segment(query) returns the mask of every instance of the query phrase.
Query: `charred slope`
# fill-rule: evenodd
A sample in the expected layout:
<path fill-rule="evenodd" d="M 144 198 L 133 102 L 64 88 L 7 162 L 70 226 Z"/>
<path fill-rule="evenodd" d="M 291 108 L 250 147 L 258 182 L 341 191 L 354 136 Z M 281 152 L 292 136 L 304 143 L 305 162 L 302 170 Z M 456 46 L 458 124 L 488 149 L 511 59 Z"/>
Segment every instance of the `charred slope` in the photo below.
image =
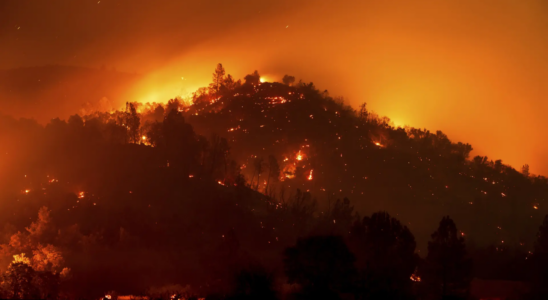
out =
<path fill-rule="evenodd" d="M 451 215 L 470 241 L 481 245 L 491 243 L 531 248 L 535 233 L 546 211 L 547 186 L 545 177 L 525 176 L 499 160 L 494 162 L 484 157 L 467 158 L 472 148 L 469 144 L 453 143 L 440 130 L 435 133 L 413 128 L 395 128 L 388 118 L 381 118 L 367 111 L 364 106 L 358 111 L 315 89 L 311 83 L 289 86 L 278 83 L 264 83 L 253 86 L 246 84 L 219 97 L 199 97 L 186 113 L 186 118 L 201 133 L 217 132 L 229 139 L 232 154 L 245 168 L 243 172 L 252 187 L 264 192 L 267 185 L 269 155 L 274 155 L 282 170 L 279 183 L 268 182 L 272 193 L 297 188 L 309 191 L 322 200 L 324 208 L 338 198 L 349 197 L 361 213 L 367 214 L 373 211 L 386 210 L 409 226 L 417 237 L 419 247 L 424 249 L 431 230 L 443 215 Z M 257 158 L 265 158 L 261 177 L 258 181 Z"/>

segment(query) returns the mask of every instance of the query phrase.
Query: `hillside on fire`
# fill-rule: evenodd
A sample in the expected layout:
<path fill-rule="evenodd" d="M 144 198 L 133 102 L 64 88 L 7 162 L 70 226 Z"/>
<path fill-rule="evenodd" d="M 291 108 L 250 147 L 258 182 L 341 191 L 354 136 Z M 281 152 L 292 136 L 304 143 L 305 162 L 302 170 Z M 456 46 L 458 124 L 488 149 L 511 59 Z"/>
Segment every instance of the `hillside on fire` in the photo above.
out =
<path fill-rule="evenodd" d="M 544 267 L 548 267 L 548 178 L 531 174 L 527 165 L 518 171 L 499 160 L 479 156 L 471 157 L 472 145 L 452 140 L 440 131 L 394 126 L 388 117 L 379 117 L 364 104 L 356 108 L 346 105 L 345 101 L 287 74 L 280 82 L 266 82 L 257 71 L 237 81 L 219 63 L 209 86 L 199 89 L 189 99 L 175 98 L 165 103 L 127 103 L 125 109 L 92 111 L 63 120 L 56 117 L 43 126 L 34 120 L 0 116 L 0 246 L 1 298 L 90 298 L 130 294 L 152 298 L 265 299 L 433 299 L 440 296 L 468 299 L 471 279 L 523 281 L 531 295 L 546 295 Z"/>

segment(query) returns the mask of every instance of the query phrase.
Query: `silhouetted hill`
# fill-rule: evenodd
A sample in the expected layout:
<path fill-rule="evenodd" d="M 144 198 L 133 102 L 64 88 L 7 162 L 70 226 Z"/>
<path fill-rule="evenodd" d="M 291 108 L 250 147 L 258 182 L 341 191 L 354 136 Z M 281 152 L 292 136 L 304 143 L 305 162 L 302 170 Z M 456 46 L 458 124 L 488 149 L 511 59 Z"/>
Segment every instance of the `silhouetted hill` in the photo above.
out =
<path fill-rule="evenodd" d="M 380 232 L 390 216 L 385 213 L 364 217 L 382 209 L 398 220 L 389 221 L 406 242 L 397 239 L 397 248 L 408 256 L 402 286 L 409 286 L 407 279 L 416 266 L 415 255 L 425 256 L 426 243 L 442 216 L 450 215 L 478 261 L 473 274 L 487 278 L 524 280 L 536 233 L 546 211 L 547 180 L 543 177 L 530 175 L 484 157 L 469 158 L 471 145 L 451 142 L 443 133 L 411 128 L 395 128 L 386 117 L 382 118 L 367 110 L 365 104 L 357 111 L 309 84 L 259 83 L 259 74 L 251 74 L 243 84 L 227 79 L 221 84 L 197 91 L 189 103 L 172 99 L 166 105 L 127 103 L 125 111 L 95 112 L 81 116 L 73 115 L 67 121 L 54 119 L 44 126 L 32 120 L 0 116 L 0 229 L 0 272 L 12 266 L 16 255 L 32 256 L 31 268 L 65 276 L 71 267 L 72 278 L 66 277 L 64 290 L 72 295 L 100 296 L 112 289 L 124 293 L 139 293 L 151 287 L 176 283 L 191 284 L 197 294 L 228 294 L 232 276 L 244 267 L 262 265 L 280 277 L 283 251 L 296 243 L 299 238 L 314 235 L 341 235 L 346 242 L 353 228 L 365 233 L 370 223 L 380 222 Z M 375 243 L 358 239 L 357 246 L 369 251 L 376 249 Z M 364 254 L 354 249 L 354 254 L 364 259 Z M 388 255 L 384 262 L 395 261 Z"/>
<path fill-rule="evenodd" d="M 370 112 L 364 106 L 358 111 L 344 104 L 343 100 L 330 97 L 327 93 L 316 90 L 313 84 L 298 84 L 294 86 L 267 82 L 253 87 L 246 85 L 217 97 L 200 96 L 195 99 L 195 104 L 187 108 L 185 115 L 198 131 L 204 134 L 215 132 L 225 136 L 229 142 L 235 159 L 246 166 L 242 173 L 250 180 L 254 173 L 253 161 L 255 156 L 266 159 L 270 153 L 276 156 L 283 171 L 289 171 L 281 183 L 275 184 L 276 188 L 299 189 L 312 192 L 324 206 L 338 198 L 349 197 L 359 212 L 365 214 L 380 210 L 387 210 L 410 227 L 417 238 L 419 249 L 424 249 L 431 230 L 443 215 L 452 215 L 470 242 L 479 244 L 515 245 L 531 249 L 537 226 L 546 212 L 547 182 L 545 177 L 525 176 L 511 167 L 484 157 L 469 158 L 471 145 L 452 142 L 440 131 L 433 132 L 423 129 L 394 127 L 386 117 L 381 118 Z M 265 183 L 262 178 L 257 190 L 264 191 Z M 301 162 L 297 158 L 300 152 L 302 156 Z"/>
<path fill-rule="evenodd" d="M 70 66 L 50 65 L 51 66 L 34 67 L 5 70 L 0 70 L 0 104 L 3 108 L 3 113 L 13 114 L 22 117 L 33 117 L 44 123 L 55 117 L 61 117 L 65 118 L 76 112 L 87 112 L 98 109 L 105 110 L 116 108 L 123 102 L 122 98 L 127 89 L 139 79 L 138 75 L 119 72 L 112 70 L 104 70 Z"/>

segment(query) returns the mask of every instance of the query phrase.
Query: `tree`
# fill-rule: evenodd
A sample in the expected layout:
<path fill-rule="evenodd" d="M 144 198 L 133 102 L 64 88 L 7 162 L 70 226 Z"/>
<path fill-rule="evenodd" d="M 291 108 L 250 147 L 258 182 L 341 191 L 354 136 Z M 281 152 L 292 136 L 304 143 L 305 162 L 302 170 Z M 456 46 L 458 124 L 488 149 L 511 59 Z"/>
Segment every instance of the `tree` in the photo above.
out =
<path fill-rule="evenodd" d="M 213 74 L 213 80 L 211 84 L 210 83 L 210 88 L 214 93 L 219 94 L 220 91 L 224 81 L 225 80 L 224 75 L 225 77 L 225 70 L 222 65 L 223 64 L 219 63 L 216 68 Z"/>
<path fill-rule="evenodd" d="M 548 296 L 548 214 L 544 218 L 543 222 L 539 229 L 537 236 L 537 240 L 534 247 L 534 252 L 532 258 L 534 268 L 533 279 L 533 293 L 536 299 L 546 299 Z"/>
<path fill-rule="evenodd" d="M 295 82 L 295 77 L 293 76 L 288 75 L 284 75 L 283 79 L 282 80 L 283 83 L 290 86 Z"/>
<path fill-rule="evenodd" d="M 227 172 L 228 164 L 228 157 L 230 149 L 228 145 L 228 141 L 224 138 L 219 137 L 217 134 L 212 134 L 211 141 L 210 155 L 209 159 L 210 167 L 209 174 L 211 177 L 215 177 L 215 171 L 220 170 L 224 174 L 216 176 L 218 178 L 225 177 Z"/>
<path fill-rule="evenodd" d="M 351 248 L 357 257 L 357 265 L 360 275 L 360 281 L 357 286 L 356 295 L 358 299 L 405 299 L 411 292 L 411 282 L 410 277 L 415 270 L 418 258 L 415 253 L 416 244 L 414 237 L 406 226 L 402 226 L 400 222 L 385 212 L 377 212 L 370 217 L 365 217 L 361 222 L 357 222 L 352 226 L 349 241 Z"/>
<path fill-rule="evenodd" d="M 251 74 L 249 74 L 244 77 L 245 83 L 245 84 L 258 85 L 260 81 L 260 76 L 257 70 L 256 70 Z"/>
<path fill-rule="evenodd" d="M 29 264 L 25 262 L 21 261 L 13 261 L 9 266 L 6 272 L 3 277 L 3 288 L 5 289 L 7 298 L 12 299 L 24 299 L 39 298 L 38 291 L 37 287 L 33 284 L 33 280 L 35 276 L 35 272 Z"/>
<path fill-rule="evenodd" d="M 267 271 L 264 267 L 256 265 L 237 271 L 234 277 L 233 289 L 227 299 L 248 300 L 262 299 L 267 300 L 277 300 L 277 294 L 274 287 L 274 278 L 273 274 Z"/>
<path fill-rule="evenodd" d="M 233 78 L 229 73 L 223 81 L 223 87 L 227 90 L 233 90 L 241 85 L 241 81 L 240 80 L 236 81 Z"/>
<path fill-rule="evenodd" d="M 464 238 L 459 234 L 455 224 L 452 219 L 447 216 L 441 220 L 438 230 L 432 234 L 432 240 L 428 244 L 428 254 L 426 258 L 424 268 L 421 273 L 424 283 L 435 296 L 444 299 L 464 299 L 468 296 L 469 290 L 472 262 L 467 256 Z"/>
<path fill-rule="evenodd" d="M 335 299 L 339 298 L 339 294 L 350 291 L 350 286 L 355 274 L 355 269 L 354 264 L 355 258 L 346 245 L 342 237 L 338 236 L 315 236 L 298 240 L 295 246 L 287 248 L 284 252 L 284 270 L 290 284 L 296 283 L 300 285 L 302 289 L 300 297 L 311 299 Z"/>
<path fill-rule="evenodd" d="M 366 107 L 367 104 L 365 102 L 360 105 L 359 116 L 362 120 L 366 121 L 368 119 L 369 113 Z"/>
<path fill-rule="evenodd" d="M 529 165 L 527 164 L 526 164 L 522 166 L 522 173 L 525 177 L 529 177 L 530 175 L 529 169 Z"/>
<path fill-rule="evenodd" d="M 254 171 L 251 181 L 251 187 L 253 187 L 253 185 L 255 174 L 258 174 L 257 182 L 256 187 L 257 190 L 260 182 L 260 176 L 263 170 L 264 166 L 264 159 L 261 157 L 256 157 L 253 163 Z"/>
<path fill-rule="evenodd" d="M 269 155 L 268 160 L 268 164 L 269 170 L 267 182 L 265 189 L 265 193 L 268 193 L 268 189 L 271 177 L 275 183 L 279 181 L 280 169 L 279 165 L 275 156 L 273 155 Z"/>
<path fill-rule="evenodd" d="M 127 126 L 128 130 L 129 141 L 133 143 L 138 143 L 140 140 L 140 136 L 139 132 L 140 126 L 140 117 L 137 112 L 136 109 L 135 105 L 133 103 L 129 103 L 129 106 L 127 106 L 126 111 L 126 116 L 125 125 Z"/>

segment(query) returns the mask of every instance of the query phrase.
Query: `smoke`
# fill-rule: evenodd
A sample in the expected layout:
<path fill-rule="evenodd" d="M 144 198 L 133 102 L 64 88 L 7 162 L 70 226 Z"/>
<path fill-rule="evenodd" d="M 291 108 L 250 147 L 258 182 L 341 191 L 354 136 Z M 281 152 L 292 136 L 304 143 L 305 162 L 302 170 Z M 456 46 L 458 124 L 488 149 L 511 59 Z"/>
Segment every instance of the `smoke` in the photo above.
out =
<path fill-rule="evenodd" d="M 543 113 L 547 107 L 544 97 L 547 93 L 548 64 L 546 59 L 548 28 L 548 6 L 541 0 L 507 1 L 494 0 L 408 1 L 288 1 L 219 1 L 132 1 L 128 0 L 76 1 L 7 1 L 3 2 L 0 13 L 0 68 L 8 68 L 56 63 L 97 68 L 102 65 L 126 72 L 143 74 L 142 78 L 128 89 L 128 93 L 112 100 L 114 104 L 126 101 L 163 102 L 207 85 L 216 64 L 221 62 L 231 75 L 240 78 L 256 69 L 269 80 L 278 80 L 286 73 L 314 83 L 334 95 L 342 95 L 355 107 L 363 102 L 379 114 L 389 116 L 396 125 L 406 125 L 444 131 L 452 139 L 472 143 L 477 154 L 498 158 L 516 167 L 528 162 L 533 172 L 548 174 L 548 162 L 541 157 L 548 148 L 542 129 L 548 125 Z"/>

